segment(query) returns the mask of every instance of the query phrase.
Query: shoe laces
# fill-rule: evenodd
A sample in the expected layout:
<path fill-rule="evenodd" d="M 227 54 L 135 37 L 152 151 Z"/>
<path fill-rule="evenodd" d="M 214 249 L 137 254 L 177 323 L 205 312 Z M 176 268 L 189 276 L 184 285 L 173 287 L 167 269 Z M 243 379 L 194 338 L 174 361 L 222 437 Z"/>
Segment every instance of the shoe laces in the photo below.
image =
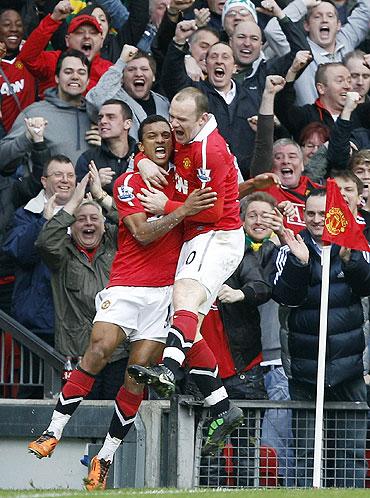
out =
<path fill-rule="evenodd" d="M 36 442 L 38 443 L 42 443 L 52 438 L 54 438 L 54 433 L 52 432 L 45 432 L 38 438 L 37 438 Z"/>
<path fill-rule="evenodd" d="M 100 468 L 99 481 L 101 483 L 103 483 L 107 475 L 110 465 L 111 462 L 108 460 L 101 459 L 99 460 L 100 464 Z"/>

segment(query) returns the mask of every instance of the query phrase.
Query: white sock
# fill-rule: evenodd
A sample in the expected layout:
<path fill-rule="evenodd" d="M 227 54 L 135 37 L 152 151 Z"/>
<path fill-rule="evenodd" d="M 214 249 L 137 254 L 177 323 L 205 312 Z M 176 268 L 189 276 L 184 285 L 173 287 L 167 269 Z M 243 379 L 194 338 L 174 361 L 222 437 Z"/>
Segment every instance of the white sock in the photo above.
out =
<path fill-rule="evenodd" d="M 111 437 L 109 433 L 108 433 L 105 439 L 103 446 L 100 450 L 97 456 L 99 460 L 100 459 L 109 460 L 111 463 L 113 460 L 113 458 L 116 451 L 120 445 L 122 441 L 121 439 L 115 437 Z"/>
<path fill-rule="evenodd" d="M 52 432 L 54 433 L 54 437 L 59 440 L 61 438 L 63 430 L 65 426 L 68 422 L 71 416 L 66 414 L 63 414 L 54 410 L 52 417 L 51 423 L 47 429 L 48 432 Z"/>

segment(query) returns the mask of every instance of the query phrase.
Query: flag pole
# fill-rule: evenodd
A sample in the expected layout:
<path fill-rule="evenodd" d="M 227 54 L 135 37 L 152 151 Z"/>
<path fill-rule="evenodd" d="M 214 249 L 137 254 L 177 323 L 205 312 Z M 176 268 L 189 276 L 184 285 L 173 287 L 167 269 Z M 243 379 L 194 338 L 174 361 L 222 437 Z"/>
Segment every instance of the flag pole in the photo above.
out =
<path fill-rule="evenodd" d="M 323 437 L 323 417 L 324 395 L 325 369 L 326 347 L 327 331 L 328 309 L 329 284 L 330 262 L 330 257 L 331 245 L 324 245 L 322 249 L 322 279 L 321 296 L 320 315 L 319 338 L 318 364 L 315 421 L 314 456 L 313 483 L 313 488 L 321 488 L 321 483 L 322 459 Z"/>

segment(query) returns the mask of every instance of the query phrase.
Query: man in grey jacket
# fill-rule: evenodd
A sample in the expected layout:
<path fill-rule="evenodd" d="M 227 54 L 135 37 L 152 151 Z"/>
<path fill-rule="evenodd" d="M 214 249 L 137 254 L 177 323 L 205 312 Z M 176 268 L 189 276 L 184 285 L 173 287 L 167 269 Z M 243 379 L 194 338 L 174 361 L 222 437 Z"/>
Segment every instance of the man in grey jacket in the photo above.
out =
<path fill-rule="evenodd" d="M 87 111 L 92 121 L 97 122 L 97 113 L 104 102 L 109 99 L 115 99 L 124 101 L 131 108 L 133 115 L 132 126 L 130 130 L 130 134 L 136 141 L 138 138 L 138 130 L 141 122 L 149 115 L 156 114 L 168 118 L 169 102 L 165 97 L 151 90 L 154 82 L 156 69 L 154 59 L 149 55 L 142 53 L 135 47 L 126 44 L 123 48 L 120 58 L 117 61 L 101 78 L 96 86 L 87 93 Z"/>
<path fill-rule="evenodd" d="M 27 107 L 17 118 L 8 134 L 0 142 L 0 171 L 13 163 L 21 163 L 28 154 L 32 152 L 33 144 L 23 120 L 28 117 L 36 122 L 40 117 L 47 121 L 47 126 L 44 133 L 45 143 L 50 151 L 50 155 L 67 154 L 74 165 L 78 158 L 89 147 L 84 135 L 90 126 L 90 121 L 86 112 L 85 103 L 83 96 L 89 80 L 89 72 L 90 64 L 84 54 L 72 49 L 62 53 L 57 63 L 55 79 L 57 87 L 45 91 L 45 101 L 36 102 Z"/>
<path fill-rule="evenodd" d="M 344 55 L 353 50 L 364 40 L 368 32 L 370 17 L 370 2 L 366 0 L 359 0 L 356 7 L 348 18 L 347 23 L 342 27 L 335 4 L 329 0 L 294 0 L 284 9 L 284 13 L 293 21 L 298 21 L 304 17 L 304 28 L 307 33 L 307 39 L 314 59 L 303 72 L 295 84 L 297 95 L 296 105 L 312 104 L 317 96 L 315 91 L 314 76 L 319 64 L 331 62 L 341 62 Z M 289 51 L 289 45 L 276 19 L 272 19 L 267 25 L 265 29 L 266 40 L 276 55 L 283 55 Z"/>

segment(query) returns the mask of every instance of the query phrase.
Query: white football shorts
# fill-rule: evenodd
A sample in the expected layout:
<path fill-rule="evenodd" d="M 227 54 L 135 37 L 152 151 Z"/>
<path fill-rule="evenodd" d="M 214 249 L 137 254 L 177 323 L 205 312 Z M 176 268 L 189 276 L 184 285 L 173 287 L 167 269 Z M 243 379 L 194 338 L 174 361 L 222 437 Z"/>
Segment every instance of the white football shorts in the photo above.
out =
<path fill-rule="evenodd" d="M 96 295 L 95 301 L 96 311 L 94 322 L 103 322 L 112 323 L 121 327 L 130 342 L 146 339 L 149 340 L 165 343 L 167 338 L 168 332 L 170 326 L 169 322 L 172 314 L 172 286 L 158 287 L 145 287 L 115 286 L 104 289 Z"/>
<path fill-rule="evenodd" d="M 239 229 L 227 231 L 212 231 L 203 233 L 184 243 L 181 250 L 177 267 L 175 280 L 186 279 L 192 279 L 197 281 L 205 288 L 208 300 L 201 305 L 199 312 L 206 315 L 215 300 L 222 285 L 234 272 L 243 258 L 245 247 L 245 237 L 243 227 Z"/>

